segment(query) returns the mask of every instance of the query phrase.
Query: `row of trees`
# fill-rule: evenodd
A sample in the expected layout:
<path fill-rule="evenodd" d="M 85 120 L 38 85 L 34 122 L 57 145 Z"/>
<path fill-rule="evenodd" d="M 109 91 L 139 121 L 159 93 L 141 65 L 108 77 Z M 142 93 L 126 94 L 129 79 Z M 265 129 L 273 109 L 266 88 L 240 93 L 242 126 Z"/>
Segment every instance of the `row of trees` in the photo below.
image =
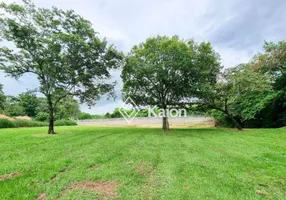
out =
<path fill-rule="evenodd" d="M 222 113 L 226 120 L 230 120 L 239 130 L 247 120 L 265 118 L 262 113 L 271 113 L 271 119 L 278 121 L 276 125 L 285 124 L 285 56 L 285 40 L 277 44 L 265 43 L 265 52 L 256 56 L 251 62 L 223 71 L 219 56 L 208 42 L 197 43 L 193 40 L 182 40 L 177 35 L 170 38 L 165 36 L 152 37 L 139 45 L 134 46 L 125 57 L 104 39 L 100 39 L 89 21 L 76 14 L 71 10 L 66 11 L 56 8 L 49 9 L 36 7 L 30 0 L 23 0 L 22 4 L 0 4 L 0 38 L 11 45 L 0 48 L 0 69 L 16 79 L 27 73 L 33 73 L 38 79 L 40 84 L 39 91 L 44 95 L 49 114 L 49 128 L 48 133 L 54 134 L 54 127 L 55 111 L 60 103 L 69 97 L 77 97 L 81 103 L 86 103 L 91 107 L 103 94 L 114 98 L 114 87 L 116 83 L 111 81 L 110 70 L 123 66 L 122 77 L 124 83 L 123 98 L 131 97 L 138 106 L 155 106 L 160 109 L 179 108 L 185 107 L 189 108 L 193 105 L 198 105 L 203 109 L 214 109 Z M 167 131 L 169 127 L 167 115 L 163 119 L 163 129 Z"/>
<path fill-rule="evenodd" d="M 220 63 L 220 57 L 212 48 L 210 43 L 203 42 L 199 44 L 191 40 L 181 40 L 176 36 L 171 38 L 158 36 L 147 39 L 146 42 L 134 47 L 128 55 L 123 69 L 122 76 L 124 83 L 124 94 L 131 96 L 137 105 L 145 106 L 150 105 L 165 109 L 172 107 L 185 107 L 189 108 L 193 105 L 199 105 L 202 110 L 208 110 L 213 109 L 219 112 L 221 121 L 230 121 L 240 130 L 247 124 L 252 123 L 260 127 L 277 127 L 286 125 L 286 105 L 285 101 L 286 97 L 286 42 L 282 41 L 277 44 L 273 43 L 265 43 L 264 50 L 266 52 L 257 54 L 249 63 L 241 64 L 232 68 L 223 70 Z M 167 116 L 163 118 L 163 129 L 168 130 L 168 121 Z"/>
<path fill-rule="evenodd" d="M 3 94 L 2 86 L 0 83 L 0 100 L 1 98 L 0 114 L 4 114 L 11 117 L 24 116 L 28 116 L 38 121 L 49 121 L 49 112 L 48 105 L 44 97 L 38 97 L 35 91 L 29 91 L 22 93 L 17 96 L 12 96 Z M 77 119 L 81 115 L 79 103 L 71 97 L 67 96 L 64 100 L 58 103 L 55 109 L 55 120 L 68 119 Z"/>

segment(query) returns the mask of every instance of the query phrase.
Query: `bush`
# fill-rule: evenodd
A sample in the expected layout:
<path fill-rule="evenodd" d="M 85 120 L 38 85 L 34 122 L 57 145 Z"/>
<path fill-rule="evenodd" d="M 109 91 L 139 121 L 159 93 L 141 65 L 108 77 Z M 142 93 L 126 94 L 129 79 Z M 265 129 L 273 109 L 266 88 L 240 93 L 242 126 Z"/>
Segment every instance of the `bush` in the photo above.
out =
<path fill-rule="evenodd" d="M 215 118 L 215 126 L 218 127 L 226 127 L 233 128 L 234 126 L 231 120 L 231 119 L 228 118 L 225 114 L 220 111 L 218 111 L 214 109 L 210 111 L 210 115 Z"/>
<path fill-rule="evenodd" d="M 45 112 L 40 112 L 36 115 L 35 119 L 36 121 L 47 122 L 49 119 L 49 114 Z"/>
<path fill-rule="evenodd" d="M 7 119 L 1 119 L 0 117 L 0 128 L 14 128 L 15 126 L 13 122 L 14 121 L 11 121 Z"/>
<path fill-rule="evenodd" d="M 15 127 L 41 127 L 48 126 L 48 123 L 44 122 L 35 121 L 29 120 L 16 120 L 14 121 L 13 122 Z"/>
<path fill-rule="evenodd" d="M 55 126 L 75 126 L 78 124 L 74 121 L 70 120 L 58 120 L 56 121 L 55 122 Z"/>
<path fill-rule="evenodd" d="M 46 127 L 49 125 L 48 122 L 44 122 L 28 120 L 17 120 L 11 121 L 7 119 L 1 119 L 0 117 L 0 128 L 12 128 L 29 127 Z M 77 124 L 77 123 L 71 120 L 57 120 L 59 121 L 55 121 L 55 126 L 76 126 Z"/>

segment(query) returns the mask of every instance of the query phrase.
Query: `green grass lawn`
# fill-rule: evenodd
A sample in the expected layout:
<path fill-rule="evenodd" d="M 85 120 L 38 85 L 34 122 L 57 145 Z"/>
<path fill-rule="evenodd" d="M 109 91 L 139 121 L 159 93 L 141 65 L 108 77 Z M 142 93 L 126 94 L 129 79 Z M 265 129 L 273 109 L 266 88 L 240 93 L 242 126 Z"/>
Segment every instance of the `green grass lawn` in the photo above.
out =
<path fill-rule="evenodd" d="M 82 127 L 56 127 L 57 135 L 46 135 L 47 128 L 0 129 L 0 199 L 113 199 L 201 199 L 286 199 L 286 129 L 256 129 L 239 132 L 233 129 L 180 129 L 172 130 L 166 134 L 159 129 L 137 128 L 112 128 Z"/>

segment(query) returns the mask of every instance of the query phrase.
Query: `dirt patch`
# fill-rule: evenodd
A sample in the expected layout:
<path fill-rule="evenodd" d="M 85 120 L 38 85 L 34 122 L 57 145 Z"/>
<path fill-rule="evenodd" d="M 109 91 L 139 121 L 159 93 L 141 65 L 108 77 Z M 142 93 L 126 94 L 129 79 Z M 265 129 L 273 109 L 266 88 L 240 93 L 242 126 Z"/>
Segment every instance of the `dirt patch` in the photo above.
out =
<path fill-rule="evenodd" d="M 0 113 L 0 118 L 3 119 L 7 119 L 11 121 L 15 120 L 14 119 L 8 116 L 1 114 Z"/>
<path fill-rule="evenodd" d="M 141 175 L 143 176 L 150 175 L 152 173 L 153 169 L 152 167 L 145 163 L 141 163 L 138 167 L 135 168 L 135 171 Z"/>
<path fill-rule="evenodd" d="M 104 182 L 80 182 L 82 183 L 77 183 L 72 185 L 69 190 L 80 189 L 92 191 L 98 192 L 99 194 L 103 195 L 104 199 L 106 199 L 109 197 L 114 197 L 118 195 L 117 190 L 119 186 L 120 185 L 116 183 Z"/>
<path fill-rule="evenodd" d="M 264 190 L 258 190 L 257 189 L 256 194 L 263 195 L 267 195 L 268 193 Z"/>
<path fill-rule="evenodd" d="M 11 173 L 0 176 L 0 181 L 3 181 L 11 179 L 17 176 L 19 176 L 23 173 L 21 172 L 15 172 Z"/>
<path fill-rule="evenodd" d="M 46 198 L 46 194 L 45 193 L 41 193 L 36 199 L 37 200 L 45 200 Z"/>

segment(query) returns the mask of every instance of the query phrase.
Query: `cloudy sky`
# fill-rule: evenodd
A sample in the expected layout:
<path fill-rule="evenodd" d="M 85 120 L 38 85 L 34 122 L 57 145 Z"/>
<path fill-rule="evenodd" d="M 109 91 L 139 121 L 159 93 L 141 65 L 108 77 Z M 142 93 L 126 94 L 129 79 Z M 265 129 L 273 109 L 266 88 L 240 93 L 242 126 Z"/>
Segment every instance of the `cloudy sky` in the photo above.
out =
<path fill-rule="evenodd" d="M 35 0 L 36 5 L 40 7 L 50 7 L 54 6 L 64 9 L 72 9 L 93 23 L 94 29 L 99 32 L 101 37 L 106 37 L 109 42 L 114 44 L 120 50 L 127 52 L 134 45 L 144 41 L 148 37 L 157 35 L 157 34 L 170 36 L 177 35 L 184 39 L 192 38 L 199 42 L 202 41 L 210 41 L 217 52 L 221 55 L 222 63 L 225 67 L 231 67 L 241 63 L 249 61 L 254 54 L 262 50 L 264 41 L 274 41 L 285 40 L 286 32 L 286 0 L 173 0 L 84 0 Z M 38 86 L 37 79 L 31 75 L 27 75 L 18 81 L 8 78 L 0 71 L 0 83 L 4 84 L 4 93 L 11 95 L 15 95 Z M 115 101 L 103 99 L 99 101 L 97 105 L 89 109 L 84 105 L 82 105 L 82 110 L 90 113 L 101 113 L 112 112 L 114 108 L 121 105 L 120 92 L 122 85 L 119 76 L 120 72 L 115 72 L 114 77 L 119 83 L 116 89 L 119 97 Z M 13 2 L 8 0 L 4 2 Z"/>

